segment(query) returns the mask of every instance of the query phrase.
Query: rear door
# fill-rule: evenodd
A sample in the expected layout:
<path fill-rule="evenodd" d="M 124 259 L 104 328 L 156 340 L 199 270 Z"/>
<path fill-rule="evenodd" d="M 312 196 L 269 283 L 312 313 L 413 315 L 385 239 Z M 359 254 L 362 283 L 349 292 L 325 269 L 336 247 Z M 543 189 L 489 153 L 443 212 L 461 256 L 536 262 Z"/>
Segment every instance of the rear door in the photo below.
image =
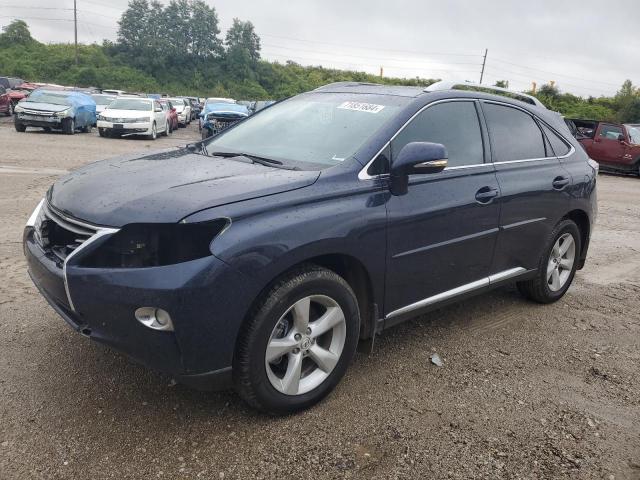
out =
<path fill-rule="evenodd" d="M 621 126 L 607 123 L 601 123 L 598 128 L 591 148 L 592 158 L 605 164 L 619 164 L 623 163 L 623 158 L 626 152 L 626 145 L 624 139 L 624 133 Z"/>
<path fill-rule="evenodd" d="M 387 204 L 388 222 L 387 276 L 385 310 L 389 319 L 400 319 L 406 314 L 414 313 L 447 295 L 454 295 L 458 287 L 469 286 L 473 290 L 475 284 L 488 276 L 498 231 L 499 205 L 496 201 L 500 193 L 493 165 L 488 161 L 487 140 L 481 125 L 477 102 L 472 100 L 449 100 L 430 105 L 416 116 L 390 143 L 391 162 L 407 142 L 424 141 L 444 144 L 448 151 L 448 167 L 440 173 L 410 176 L 407 195 L 390 196 Z"/>
<path fill-rule="evenodd" d="M 491 273 L 499 272 L 515 268 L 535 269 L 550 233 L 559 220 L 569 209 L 569 192 L 572 181 L 570 174 L 560 163 L 535 118 L 523 109 L 497 102 L 482 101 L 482 108 L 490 137 L 492 156 L 501 193 L 500 229 Z"/>

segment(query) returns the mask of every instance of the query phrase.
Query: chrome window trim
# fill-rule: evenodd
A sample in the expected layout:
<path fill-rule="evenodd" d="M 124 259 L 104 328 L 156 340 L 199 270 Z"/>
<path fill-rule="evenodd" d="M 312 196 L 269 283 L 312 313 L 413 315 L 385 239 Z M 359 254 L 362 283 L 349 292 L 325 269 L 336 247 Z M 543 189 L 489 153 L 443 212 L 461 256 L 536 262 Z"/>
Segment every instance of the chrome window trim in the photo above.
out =
<path fill-rule="evenodd" d="M 431 103 L 424 106 L 405 122 L 383 147 L 373 156 L 358 173 L 358 180 L 373 180 L 390 175 L 388 174 L 369 175 L 367 171 L 370 166 L 411 121 L 418 115 L 431 106 L 441 103 L 456 101 L 466 101 L 473 102 L 478 101 L 496 104 L 517 109 L 529 115 L 542 122 L 555 133 L 559 135 L 570 147 L 569 152 L 561 156 L 557 156 L 496 162 L 491 161 L 481 164 L 448 167 L 443 171 L 458 169 L 483 167 L 489 165 L 499 165 L 537 161 L 563 159 L 573 155 L 576 151 L 574 146 L 560 133 L 541 119 L 525 109 L 509 103 L 492 100 L 465 98 L 454 98 L 439 100 Z"/>
<path fill-rule="evenodd" d="M 455 297 L 493 284 L 505 280 L 516 277 L 528 271 L 522 267 L 516 267 L 504 271 L 493 274 L 483 278 L 440 293 L 405 306 L 391 312 L 385 316 L 385 320 L 387 320 L 418 309 L 435 304 Z"/>
<path fill-rule="evenodd" d="M 387 174 L 370 175 L 366 172 L 370 166 L 378 157 L 390 144 L 406 127 L 411 121 L 425 110 L 433 106 L 441 103 L 458 102 L 468 102 L 475 103 L 477 99 L 469 98 L 453 98 L 447 99 L 438 100 L 423 106 L 408 119 L 394 134 L 372 158 L 365 165 L 358 173 L 358 180 L 371 180 L 379 178 L 382 175 L 389 175 Z M 471 166 L 482 166 L 490 164 L 487 162 L 485 163 Z M 444 171 L 451 169 L 457 167 L 447 167 Z"/>

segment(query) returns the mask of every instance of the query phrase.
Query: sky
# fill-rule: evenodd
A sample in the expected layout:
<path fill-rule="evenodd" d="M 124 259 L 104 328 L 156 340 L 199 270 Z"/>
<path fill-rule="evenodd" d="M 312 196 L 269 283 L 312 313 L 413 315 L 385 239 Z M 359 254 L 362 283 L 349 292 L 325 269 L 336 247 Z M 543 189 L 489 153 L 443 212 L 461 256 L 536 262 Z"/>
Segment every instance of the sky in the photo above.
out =
<path fill-rule="evenodd" d="M 553 80 L 562 91 L 584 96 L 613 95 L 626 78 L 640 84 L 640 43 L 639 26 L 640 12 L 638 0 L 619 0 L 614 3 L 589 0 L 493 0 L 486 2 L 458 0 L 204 0 L 217 10 L 223 35 L 235 17 L 252 21 L 262 42 L 262 58 L 274 61 L 292 60 L 304 65 L 320 65 L 379 74 L 382 66 L 384 76 L 433 78 L 479 82 L 484 52 L 488 50 L 483 84 L 492 84 L 499 80 L 508 80 L 511 89 L 521 91 Z M 41 42 L 73 42 L 73 0 L 0 0 L 0 26 L 6 25 L 13 18 L 21 18 L 28 22 L 33 36 Z M 88 43 L 117 38 L 117 19 L 127 6 L 127 0 L 78 0 L 78 41 Z"/>

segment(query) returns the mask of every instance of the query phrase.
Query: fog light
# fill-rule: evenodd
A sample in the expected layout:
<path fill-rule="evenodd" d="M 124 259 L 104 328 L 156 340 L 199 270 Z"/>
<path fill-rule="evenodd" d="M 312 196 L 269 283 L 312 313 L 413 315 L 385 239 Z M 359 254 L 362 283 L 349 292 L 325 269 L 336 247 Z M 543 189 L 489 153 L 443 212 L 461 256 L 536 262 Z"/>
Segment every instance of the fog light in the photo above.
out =
<path fill-rule="evenodd" d="M 165 310 L 153 307 L 140 307 L 135 312 L 135 318 L 147 327 L 155 330 L 168 331 L 172 331 L 174 330 L 170 315 Z"/>

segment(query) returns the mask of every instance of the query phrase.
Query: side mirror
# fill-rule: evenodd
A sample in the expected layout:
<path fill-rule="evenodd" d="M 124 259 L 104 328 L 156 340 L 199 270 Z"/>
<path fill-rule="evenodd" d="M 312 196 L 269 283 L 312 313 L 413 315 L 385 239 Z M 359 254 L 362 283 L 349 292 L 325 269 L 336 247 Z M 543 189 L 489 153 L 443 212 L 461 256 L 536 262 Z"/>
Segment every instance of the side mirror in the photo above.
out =
<path fill-rule="evenodd" d="M 176 112 L 176 108 L 174 107 L 172 107 L 171 110 L 171 112 Z"/>
<path fill-rule="evenodd" d="M 199 113 L 199 118 L 204 118 L 204 113 Z"/>
<path fill-rule="evenodd" d="M 391 168 L 390 181 L 390 190 L 393 195 L 403 195 L 407 193 L 408 189 L 408 179 L 410 174 L 430 174 L 440 172 L 446 168 L 448 155 L 446 148 L 442 144 L 427 142 L 410 142 L 402 148 L 398 155 L 393 161 Z"/>
<path fill-rule="evenodd" d="M 625 139 L 623 134 L 619 134 L 618 136 L 618 140 L 621 142 L 624 142 Z"/>

